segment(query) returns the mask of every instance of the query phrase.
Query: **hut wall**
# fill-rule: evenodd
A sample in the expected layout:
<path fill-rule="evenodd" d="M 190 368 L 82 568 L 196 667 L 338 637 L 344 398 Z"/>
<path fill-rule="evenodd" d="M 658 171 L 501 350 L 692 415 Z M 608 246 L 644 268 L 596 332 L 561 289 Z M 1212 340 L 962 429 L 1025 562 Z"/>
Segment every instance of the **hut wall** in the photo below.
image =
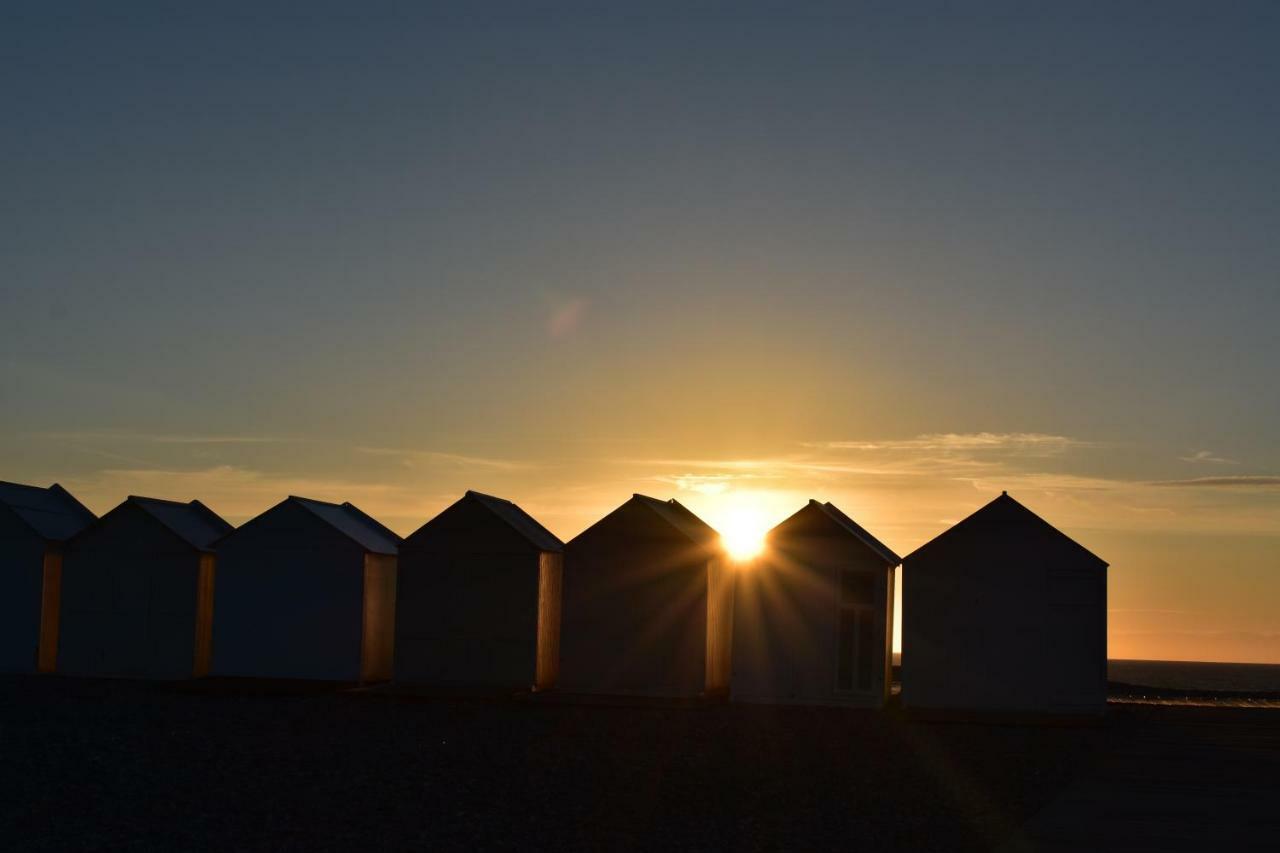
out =
<path fill-rule="evenodd" d="M 522 536 L 483 507 L 466 500 L 447 510 L 409 537 L 401 548 L 397 601 L 395 677 L 401 681 L 453 685 L 524 687 L 534 685 L 536 677 L 541 569 L 539 552 Z"/>
<path fill-rule="evenodd" d="M 0 672 L 33 672 L 37 666 L 40 632 L 45 542 L 6 508 L 0 506 Z"/>
<path fill-rule="evenodd" d="M 888 695 L 892 628 L 892 570 L 861 544 L 844 536 L 776 537 L 755 565 L 740 572 L 737 581 L 732 692 L 735 699 L 750 701 L 882 706 Z M 857 580 L 846 593 L 842 576 L 851 571 Z"/>
<path fill-rule="evenodd" d="M 97 525 L 67 544 L 63 555 L 61 613 L 57 657 L 57 670 L 66 674 L 174 679 L 192 676 L 199 567 L 198 553 L 143 511 L 127 505 L 108 515 Z"/>
<path fill-rule="evenodd" d="M 706 685 L 707 604 L 707 552 L 696 547 L 643 507 L 627 504 L 567 544 L 565 554 L 561 647 L 561 686 L 569 690 L 676 697 L 700 695 Z"/>
<path fill-rule="evenodd" d="M 1048 574 L 1048 603 L 1044 628 L 1048 657 L 1053 666 L 1043 669 L 1045 699 L 1051 709 L 1064 712 L 1097 710 L 1105 706 L 1107 690 L 1106 681 L 1106 572 L 1094 566 L 1058 560 L 1046 566 Z"/>
<path fill-rule="evenodd" d="M 1105 570 L 1054 534 L 1020 528 L 1005 533 L 996 541 L 969 535 L 939 542 L 927 552 L 909 561 L 903 568 L 903 698 L 905 707 L 916 709 L 1072 713 L 1102 710 L 1105 706 Z"/>
<path fill-rule="evenodd" d="M 287 502 L 271 512 L 245 524 L 219 543 L 213 625 L 213 674 L 227 676 L 359 681 L 361 670 L 364 604 L 365 550 L 300 506 Z"/>

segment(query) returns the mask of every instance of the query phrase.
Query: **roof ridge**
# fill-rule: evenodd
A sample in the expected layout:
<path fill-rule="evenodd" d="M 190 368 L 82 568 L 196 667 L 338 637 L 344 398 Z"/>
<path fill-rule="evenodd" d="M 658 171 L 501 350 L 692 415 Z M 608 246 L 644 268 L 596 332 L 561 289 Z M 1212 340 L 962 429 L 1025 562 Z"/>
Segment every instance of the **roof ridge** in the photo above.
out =
<path fill-rule="evenodd" d="M 5 486 L 15 487 L 24 489 L 40 491 L 46 491 L 49 487 L 43 487 L 30 484 L 13 481 L 0 480 L 0 487 Z"/>
<path fill-rule="evenodd" d="M 865 544 L 883 558 L 895 566 L 901 563 L 902 558 L 860 524 L 831 502 L 829 500 L 820 506 L 826 513 L 851 532 Z"/>
<path fill-rule="evenodd" d="M 901 563 L 901 558 L 891 549 L 831 502 L 823 502 L 810 498 L 805 505 L 770 529 L 770 533 L 784 526 L 803 513 L 810 510 L 816 510 L 840 529 L 852 535 L 866 547 L 891 566 L 896 566 Z"/>
<path fill-rule="evenodd" d="M 341 507 L 343 504 L 291 494 L 286 497 L 287 500 L 309 503 L 319 504 L 332 507 Z"/>
<path fill-rule="evenodd" d="M 80 501 L 67 489 L 59 483 L 55 482 L 48 487 L 48 491 L 52 492 L 57 494 L 94 520 L 98 517 L 85 505 Z"/>
<path fill-rule="evenodd" d="M 708 540 L 719 537 L 719 533 L 702 519 L 674 498 L 664 501 L 638 493 L 633 493 L 632 500 L 638 500 L 652 512 L 696 545 L 703 545 Z M 696 535 L 685 526 L 692 525 L 701 536 Z M 678 517 L 672 517 L 672 511 Z"/>
<path fill-rule="evenodd" d="M 296 503 L 320 521 L 362 547 L 368 552 L 375 553 L 396 554 L 403 543 L 403 538 L 349 502 L 339 503 L 318 500 L 290 494 L 283 503 Z M 365 526 L 379 538 L 387 538 L 393 550 L 387 551 L 375 542 L 364 541 L 350 531 L 343 528 L 317 510 L 317 506 L 339 511 L 356 524 Z"/>
<path fill-rule="evenodd" d="M 464 496 L 474 497 L 498 501 L 515 506 L 514 502 L 496 495 L 482 492 L 475 490 L 469 489 L 465 492 Z"/>
<path fill-rule="evenodd" d="M 345 500 L 340 506 L 348 511 L 356 514 L 363 521 L 371 525 L 398 544 L 403 543 L 403 537 L 369 514 L 362 510 L 353 503 Z"/>
<path fill-rule="evenodd" d="M 166 529 L 196 550 L 211 553 L 216 542 L 235 529 L 232 525 L 197 499 L 185 502 L 134 495 L 129 495 L 121 505 L 132 505 L 137 507 Z M 203 544 L 193 541 L 187 533 L 176 527 L 161 515 L 151 511 L 147 507 L 148 503 L 161 505 L 193 512 L 199 516 L 215 530 L 216 535 Z"/>
<path fill-rule="evenodd" d="M 206 516 L 215 526 L 223 529 L 224 533 L 234 530 L 235 526 L 222 517 L 204 503 L 198 499 L 193 499 L 189 505 Z"/>
<path fill-rule="evenodd" d="M 477 502 L 536 548 L 540 550 L 547 550 L 543 545 L 554 545 L 556 551 L 564 548 L 564 542 L 547 528 L 533 516 L 513 501 L 468 489 L 463 497 Z M 521 530 L 519 526 L 489 503 L 490 501 L 499 503 L 506 509 L 519 513 L 520 517 L 532 525 L 535 533 L 545 534 L 549 541 L 544 543 L 534 541 L 527 531 Z"/>
<path fill-rule="evenodd" d="M 97 516 L 59 484 L 55 483 L 46 487 L 0 480 L 0 504 L 33 534 L 47 541 L 65 541 L 97 520 Z"/>
<path fill-rule="evenodd" d="M 196 501 L 182 501 L 131 494 L 126 497 L 126 501 L 136 502 L 141 501 L 166 504 L 181 507 L 189 506 Z"/>
<path fill-rule="evenodd" d="M 1086 555 L 1107 567 L 1108 563 L 1061 530 L 1008 494 L 1007 490 L 1002 490 L 1000 495 L 988 502 L 915 549 L 903 558 L 904 562 L 914 557 L 960 528 L 998 504 L 1010 504 L 1032 520 L 1042 525 Z"/>

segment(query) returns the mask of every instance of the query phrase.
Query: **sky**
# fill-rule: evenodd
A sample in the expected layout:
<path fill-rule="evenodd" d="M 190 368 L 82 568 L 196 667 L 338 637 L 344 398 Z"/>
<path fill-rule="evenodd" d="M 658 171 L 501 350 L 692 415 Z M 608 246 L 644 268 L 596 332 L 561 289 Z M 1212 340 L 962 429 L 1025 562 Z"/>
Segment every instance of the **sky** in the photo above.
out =
<path fill-rule="evenodd" d="M 582 4 L 336 5 L 6 4 L 0 16 L 0 480 L 65 485 L 99 513 L 131 494 L 202 501 L 237 524 L 291 494 L 353 502 L 406 534 L 472 487 L 515 500 L 567 540 L 635 492 L 683 501 L 713 524 L 745 511 L 772 525 L 813 498 L 832 501 L 904 555 L 1005 490 L 1108 561 L 1111 657 L 1280 662 L 1280 99 L 1280 7 L 1273 3 L 1103 3 L 1099 4 Z"/>

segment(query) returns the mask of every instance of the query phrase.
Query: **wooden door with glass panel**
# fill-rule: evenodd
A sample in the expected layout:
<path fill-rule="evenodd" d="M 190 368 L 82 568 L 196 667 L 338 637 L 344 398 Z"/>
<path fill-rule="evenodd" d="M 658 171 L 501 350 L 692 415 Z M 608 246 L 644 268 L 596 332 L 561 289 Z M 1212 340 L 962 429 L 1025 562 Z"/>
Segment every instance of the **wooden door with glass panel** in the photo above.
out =
<path fill-rule="evenodd" d="M 841 693 L 869 693 L 873 691 L 876 654 L 876 610 L 874 606 L 877 579 L 873 572 L 842 568 L 839 573 L 837 624 L 837 642 L 835 690 Z"/>

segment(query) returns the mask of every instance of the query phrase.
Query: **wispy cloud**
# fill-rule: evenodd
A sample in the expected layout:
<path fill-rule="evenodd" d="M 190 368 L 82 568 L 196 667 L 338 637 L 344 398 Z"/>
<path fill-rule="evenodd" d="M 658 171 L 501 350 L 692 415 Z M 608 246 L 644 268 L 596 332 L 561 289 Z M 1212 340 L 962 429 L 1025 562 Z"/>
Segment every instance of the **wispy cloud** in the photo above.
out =
<path fill-rule="evenodd" d="M 1151 481 L 1148 485 L 1167 487 L 1240 488 L 1268 488 L 1280 486 L 1280 476 L 1260 475 L 1233 475 L 1231 476 L 1205 477 L 1182 479 Z"/>
<path fill-rule="evenodd" d="M 150 441 L 163 444 L 261 444 L 280 443 L 288 440 L 280 437 L 258 436 L 211 435 L 151 435 L 146 437 Z"/>
<path fill-rule="evenodd" d="M 1025 432 L 1000 433 L 979 432 L 975 433 L 946 433 L 924 434 L 910 439 L 866 440 L 807 442 L 805 446 L 830 450 L 876 451 L 898 451 L 966 452 L 989 451 L 1012 452 L 1041 456 L 1058 454 L 1072 448 L 1096 446 L 1092 443 L 1060 435 Z"/>
<path fill-rule="evenodd" d="M 1109 608 L 1107 613 L 1140 614 L 1185 615 L 1193 611 L 1177 609 L 1130 608 Z"/>
<path fill-rule="evenodd" d="M 359 446 L 354 449 L 359 453 L 399 458 L 403 464 L 409 467 L 416 467 L 420 465 L 444 465 L 458 467 L 474 467 L 505 471 L 520 471 L 532 469 L 536 467 L 533 463 L 511 460 L 467 455 L 438 451 L 369 447 Z"/>
<path fill-rule="evenodd" d="M 673 483 L 679 489 L 685 491 L 694 491 L 709 495 L 722 494 L 729 488 L 730 482 L 729 478 L 721 477 L 678 477 L 667 481 Z"/>
<path fill-rule="evenodd" d="M 1017 488 L 1034 491 L 1075 492 L 1087 491 L 1092 492 L 1109 491 L 1134 485 L 1126 481 L 1105 478 L 1046 472 L 1010 472 L 993 475 L 982 475 L 974 477 L 956 477 L 973 483 L 975 487 L 982 491 Z"/>
<path fill-rule="evenodd" d="M 1024 486 L 1044 490 L 1100 490 L 1114 487 L 1116 483 L 1104 479 L 1026 471 L 1030 460 L 1055 456 L 1069 449 L 1095 445 L 1065 436 L 1040 433 L 932 433 L 909 439 L 803 442 L 804 453 L 753 458 L 629 458 L 612 460 L 618 463 L 644 466 L 662 472 L 648 477 L 684 490 L 719 495 L 755 480 L 801 482 L 827 487 L 844 480 L 862 487 L 909 483 L 915 490 L 933 482 L 963 481 L 988 490 L 1002 488 L 1015 481 Z"/>
<path fill-rule="evenodd" d="M 688 473 L 671 475 L 657 475 L 647 479 L 673 486 L 682 491 L 691 491 L 709 495 L 722 494 L 734 486 L 755 482 L 781 479 L 781 475 L 764 473 L 739 473 L 701 474 Z"/>
<path fill-rule="evenodd" d="M 1208 450 L 1201 450 L 1190 456 L 1186 456 L 1178 457 L 1180 461 L 1192 463 L 1202 463 L 1217 464 L 1236 465 L 1240 463 L 1236 460 L 1219 456 Z"/>
<path fill-rule="evenodd" d="M 292 440 L 275 436 L 157 433 L 105 430 L 89 431 L 59 431 L 35 433 L 34 437 L 54 440 L 132 442 L 160 444 L 193 445 L 228 444 L 258 444 L 277 443 Z"/>
<path fill-rule="evenodd" d="M 863 464 L 812 456 L 772 457 L 749 459 L 650 458 L 627 458 L 610 460 L 618 464 L 637 465 L 655 468 L 698 469 L 729 473 L 738 478 L 778 479 L 800 475 L 895 475 L 914 476 L 922 472 L 898 465 Z M 675 474 L 670 476 L 704 476 Z"/>
<path fill-rule="evenodd" d="M 408 524 L 417 523 L 438 511 L 447 497 L 429 494 L 406 486 L 343 479 L 275 474 L 237 466 L 221 465 L 192 470 L 149 468 L 106 469 L 87 477 L 67 479 L 63 484 L 98 510 L 104 512 L 130 493 L 181 500 L 199 499 L 232 521 L 242 521 L 268 508 L 291 494 L 338 502 L 350 501 L 385 521 L 405 519 Z"/>

